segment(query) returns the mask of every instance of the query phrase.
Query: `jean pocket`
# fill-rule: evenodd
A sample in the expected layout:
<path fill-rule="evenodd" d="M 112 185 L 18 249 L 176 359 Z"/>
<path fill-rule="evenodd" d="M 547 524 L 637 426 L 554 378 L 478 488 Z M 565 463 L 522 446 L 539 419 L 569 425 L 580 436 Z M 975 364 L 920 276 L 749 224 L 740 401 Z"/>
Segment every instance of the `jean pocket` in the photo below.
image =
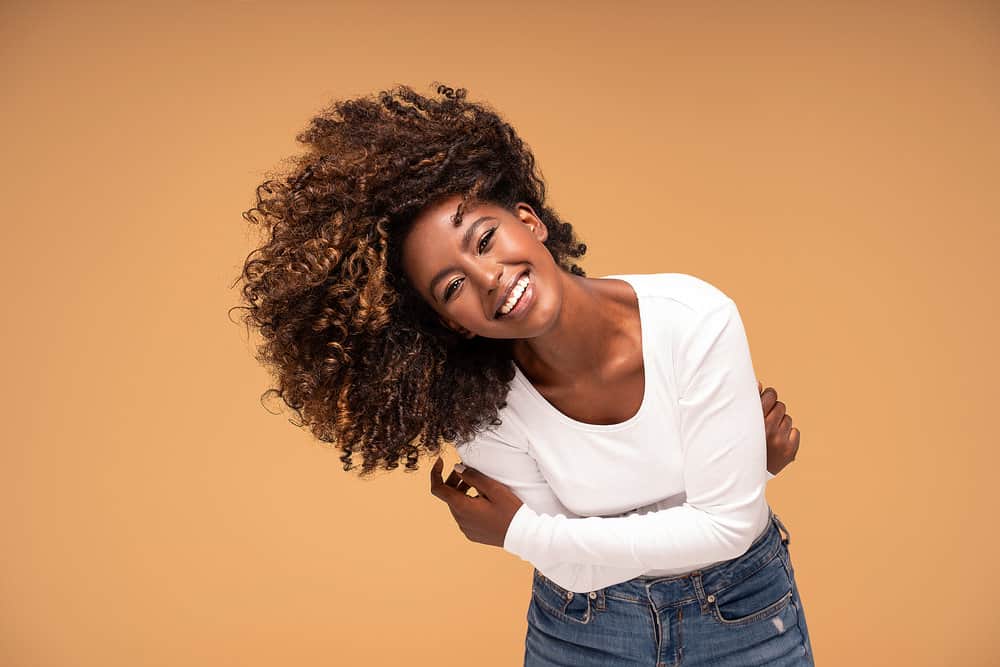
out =
<path fill-rule="evenodd" d="M 588 623 L 592 616 L 591 600 L 587 593 L 576 593 L 563 588 L 540 573 L 536 570 L 533 575 L 532 598 L 541 609 L 560 620 L 583 624 Z"/>
<path fill-rule="evenodd" d="M 745 579 L 707 595 L 707 602 L 716 621 L 726 625 L 744 625 L 768 619 L 778 614 L 787 607 L 792 598 L 793 592 L 792 584 L 781 558 L 776 554 L 769 562 Z"/>

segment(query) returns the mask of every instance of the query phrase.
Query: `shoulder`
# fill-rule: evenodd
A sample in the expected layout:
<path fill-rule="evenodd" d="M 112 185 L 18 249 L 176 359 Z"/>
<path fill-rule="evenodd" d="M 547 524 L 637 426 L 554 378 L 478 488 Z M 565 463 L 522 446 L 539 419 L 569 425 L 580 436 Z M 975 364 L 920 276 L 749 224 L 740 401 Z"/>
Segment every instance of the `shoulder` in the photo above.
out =
<path fill-rule="evenodd" d="M 499 424 L 491 424 L 484 427 L 470 439 L 456 444 L 456 449 L 463 461 L 468 463 L 480 455 L 500 451 L 511 454 L 515 451 L 525 452 L 529 450 L 526 434 L 525 416 L 519 406 L 523 402 L 522 391 L 516 379 L 507 395 L 507 404 L 498 411 Z M 476 467 L 475 463 L 470 464 Z"/>
<path fill-rule="evenodd" d="M 461 462 L 506 485 L 521 484 L 539 481 L 541 475 L 516 417 L 508 408 L 502 408 L 499 415 L 502 423 L 498 425 L 491 425 L 463 443 L 456 443 L 455 449 Z"/>
<path fill-rule="evenodd" d="M 665 344 L 660 348 L 664 354 L 668 348 L 672 357 L 675 377 L 681 387 L 686 387 L 691 372 L 702 365 L 709 357 L 720 359 L 719 354 L 739 354 L 740 348 L 736 343 L 744 334 L 741 317 L 734 300 L 719 287 L 698 276 L 681 273 L 656 273 L 637 276 L 645 294 L 646 303 L 654 306 L 648 311 L 655 314 L 650 320 L 657 322 L 656 333 Z"/>
<path fill-rule="evenodd" d="M 667 301 L 692 314 L 707 313 L 733 303 L 732 299 L 719 287 L 700 277 L 690 274 L 683 273 L 663 272 L 665 273 L 633 274 L 617 276 L 628 280 L 636 289 L 638 295 Z"/>

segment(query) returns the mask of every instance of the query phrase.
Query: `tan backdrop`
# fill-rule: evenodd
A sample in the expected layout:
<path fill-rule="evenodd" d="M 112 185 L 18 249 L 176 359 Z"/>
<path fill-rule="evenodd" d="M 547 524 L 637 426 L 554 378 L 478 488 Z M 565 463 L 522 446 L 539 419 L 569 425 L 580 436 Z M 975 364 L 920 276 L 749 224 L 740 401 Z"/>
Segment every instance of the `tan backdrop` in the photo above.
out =
<path fill-rule="evenodd" d="M 429 94 L 436 79 L 495 104 L 536 152 L 556 209 L 577 226 L 590 249 L 584 266 L 591 275 L 674 271 L 697 274 L 731 294 L 742 310 L 759 379 L 776 387 L 803 435 L 799 459 L 768 486 L 768 499 L 792 531 L 792 554 L 820 665 L 998 665 L 997 437 L 992 423 L 997 376 L 1000 131 L 1000 10 L 995 2 L 885 3 L 711 3 L 711 7 L 541 3 L 170 2 L 153 9 L 97 3 L 4 2 L 0 13 L 3 149 L 4 424 L 0 468 L 0 663 L 11 666 L 258 665 L 516 665 L 521 661 L 532 566 L 500 550 L 468 542 L 428 487 L 426 467 L 362 482 L 343 472 L 334 453 L 258 402 L 270 379 L 252 358 L 251 340 L 226 314 L 239 295 L 230 287 L 255 240 L 241 216 L 265 172 L 297 149 L 293 137 L 328 100 L 407 83 Z"/>

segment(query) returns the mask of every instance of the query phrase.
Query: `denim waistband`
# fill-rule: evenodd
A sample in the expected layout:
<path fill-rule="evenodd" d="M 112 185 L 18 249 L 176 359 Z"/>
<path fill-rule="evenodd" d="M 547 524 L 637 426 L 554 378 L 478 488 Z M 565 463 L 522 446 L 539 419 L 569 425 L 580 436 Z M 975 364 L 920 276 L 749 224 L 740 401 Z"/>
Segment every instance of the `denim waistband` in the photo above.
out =
<path fill-rule="evenodd" d="M 734 559 L 682 574 L 661 576 L 651 575 L 640 575 L 629 580 L 597 590 L 601 603 L 605 595 L 627 600 L 650 600 L 659 607 L 705 598 L 705 590 L 718 591 L 745 579 L 779 555 L 779 546 L 790 543 L 790 535 L 778 516 L 769 509 L 768 527 L 755 540 L 744 554 Z M 536 575 L 545 578 L 536 569 Z"/>

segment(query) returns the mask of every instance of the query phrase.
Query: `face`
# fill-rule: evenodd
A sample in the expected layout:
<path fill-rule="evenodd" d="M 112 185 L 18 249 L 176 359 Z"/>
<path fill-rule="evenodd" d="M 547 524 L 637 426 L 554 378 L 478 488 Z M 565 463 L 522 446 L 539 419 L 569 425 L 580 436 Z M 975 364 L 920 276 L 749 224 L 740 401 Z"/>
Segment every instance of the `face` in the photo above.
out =
<path fill-rule="evenodd" d="M 462 197 L 455 195 L 424 209 L 417 217 L 402 247 L 402 265 L 409 281 L 438 314 L 444 324 L 468 337 L 479 336 L 502 339 L 535 337 L 549 328 L 558 314 L 562 296 L 561 270 L 544 244 L 548 231 L 529 204 L 519 203 L 513 212 L 489 203 L 466 208 L 458 227 L 451 221 Z M 504 311 L 514 297 L 518 297 L 513 309 L 505 313 L 497 313 L 502 306 Z"/>

